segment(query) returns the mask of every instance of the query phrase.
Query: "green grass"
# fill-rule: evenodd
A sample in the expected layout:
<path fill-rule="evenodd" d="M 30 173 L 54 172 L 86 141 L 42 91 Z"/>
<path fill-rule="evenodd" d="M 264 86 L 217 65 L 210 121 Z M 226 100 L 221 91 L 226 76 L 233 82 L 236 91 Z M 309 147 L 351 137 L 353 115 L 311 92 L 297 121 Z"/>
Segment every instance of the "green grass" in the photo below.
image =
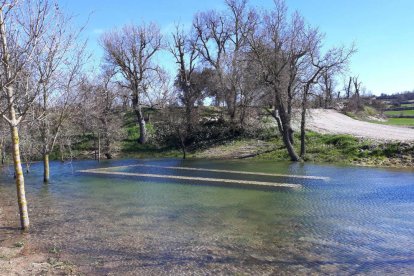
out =
<path fill-rule="evenodd" d="M 355 159 L 359 158 L 360 154 L 360 148 L 366 144 L 349 135 L 324 135 L 313 132 L 307 132 L 306 139 L 306 144 L 307 142 L 305 161 L 319 162 L 348 163 Z M 277 150 L 257 156 L 256 159 L 279 160 L 288 160 L 289 157 L 281 139 L 276 139 L 272 141 L 277 145 Z M 300 145 L 299 136 L 295 135 L 295 149 L 298 154 L 300 151 Z"/>
<path fill-rule="evenodd" d="M 414 126 L 414 119 L 412 118 L 389 118 L 388 121 L 384 122 L 384 124 L 392 125 L 409 126 Z"/>
<path fill-rule="evenodd" d="M 369 116 L 374 116 L 378 114 L 378 112 L 375 108 L 368 106 L 364 106 L 364 113 Z"/>
<path fill-rule="evenodd" d="M 398 115 L 409 116 L 414 116 L 414 110 L 402 110 L 400 111 L 385 111 L 384 114 L 387 115 L 400 116 Z"/>
<path fill-rule="evenodd" d="M 352 164 L 380 165 L 389 158 L 398 158 L 404 155 L 410 155 L 414 153 L 414 148 L 412 145 L 397 143 L 389 143 L 377 144 L 370 141 L 361 140 L 349 135 L 334 135 L 320 134 L 313 132 L 307 132 L 306 139 L 307 143 L 305 161 L 321 163 Z M 288 156 L 282 142 L 279 140 L 274 142 L 278 145 L 278 149 L 274 151 L 255 157 L 255 159 L 280 160 L 288 160 Z M 296 139 L 295 148 L 299 153 L 300 142 L 297 136 Z"/>
<path fill-rule="evenodd" d="M 161 148 L 149 143 L 143 145 L 138 143 L 139 133 L 139 127 L 134 124 L 130 124 L 125 127 L 127 134 L 127 138 L 121 142 L 121 151 L 123 157 L 137 158 L 154 157 L 180 157 L 181 153 L 179 150 L 170 148 Z M 154 132 L 152 124 L 147 124 L 147 132 L 149 136 Z"/>

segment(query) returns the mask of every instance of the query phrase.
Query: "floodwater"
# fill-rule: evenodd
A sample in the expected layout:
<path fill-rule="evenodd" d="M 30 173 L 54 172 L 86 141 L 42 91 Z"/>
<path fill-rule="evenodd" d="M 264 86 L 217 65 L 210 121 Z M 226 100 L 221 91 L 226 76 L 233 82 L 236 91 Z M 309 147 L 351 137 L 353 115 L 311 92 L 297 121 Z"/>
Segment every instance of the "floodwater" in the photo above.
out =
<path fill-rule="evenodd" d="M 65 164 L 55 162 L 51 163 L 52 182 L 46 185 L 42 183 L 41 164 L 34 164 L 26 182 L 32 228 L 26 239 L 46 250 L 53 250 L 65 255 L 86 274 L 138 275 L 193 274 L 199 275 L 236 274 L 260 275 L 267 274 L 396 274 L 414 275 L 414 172 L 410 171 L 253 161 L 190 161 L 160 159 L 156 160 L 136 160 L 106 161 L 99 164 L 94 161 L 82 161 Z M 107 171 L 248 180 L 300 184 L 300 188 L 277 187 L 262 189 L 240 185 L 221 185 L 219 180 L 215 182 L 82 173 L 78 170 L 115 167 Z M 0 205 L 15 204 L 15 189 L 10 171 L 5 169 L 0 177 Z M 185 167 L 253 172 L 329 177 L 329 180 L 257 175 L 249 175 L 212 171 L 177 170 L 164 167 Z M 9 236 L 17 234 L 14 228 L 0 229 L 0 235 Z M 136 164 L 153 166 L 139 166 L 117 167 Z"/>

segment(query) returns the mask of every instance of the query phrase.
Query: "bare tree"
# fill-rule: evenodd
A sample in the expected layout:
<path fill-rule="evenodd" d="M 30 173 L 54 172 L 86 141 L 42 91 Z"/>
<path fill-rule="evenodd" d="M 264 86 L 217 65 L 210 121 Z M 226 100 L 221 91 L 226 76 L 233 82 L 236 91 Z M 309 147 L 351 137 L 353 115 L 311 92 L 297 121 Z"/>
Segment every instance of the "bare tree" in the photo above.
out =
<path fill-rule="evenodd" d="M 249 37 L 252 60 L 255 64 L 264 88 L 263 101 L 266 110 L 276 121 L 280 133 L 292 161 L 300 161 L 300 156 L 295 152 L 293 132 L 291 124 L 295 102 L 301 109 L 301 157 L 305 150 L 304 136 L 306 122 L 305 117 L 308 106 L 308 99 L 310 91 L 319 79 L 323 72 L 331 72 L 344 66 L 352 53 L 354 49 L 336 48 L 329 51 L 324 55 L 319 54 L 323 37 L 317 29 L 309 27 L 304 21 L 303 17 L 297 12 L 289 17 L 285 3 L 281 0 L 276 0 L 274 10 L 262 13 L 260 24 L 254 30 Z"/>
<path fill-rule="evenodd" d="M 120 87 L 112 82 L 114 71 L 110 68 L 103 68 L 102 73 L 91 81 L 85 80 L 81 87 L 82 95 L 82 101 L 83 117 L 87 118 L 89 130 L 94 134 L 96 141 L 96 159 L 100 161 L 101 153 L 108 159 L 112 159 L 115 152 L 114 141 L 120 138 L 122 124 L 121 120 L 122 118 L 121 109 L 117 107 L 117 102 L 120 96 Z"/>
<path fill-rule="evenodd" d="M 360 81 L 358 76 L 353 76 L 355 77 L 350 76 L 348 80 L 344 87 L 346 93 L 347 101 L 346 109 L 350 111 L 358 111 L 361 107 L 361 98 L 362 82 Z"/>
<path fill-rule="evenodd" d="M 40 39 L 39 43 L 42 47 L 35 53 L 35 59 L 39 81 L 40 96 L 39 97 L 39 104 L 41 107 L 41 113 L 39 117 L 41 122 L 40 129 L 42 140 L 42 150 L 44 170 L 44 183 L 49 182 L 50 175 L 49 162 L 49 155 L 53 151 L 64 121 L 68 117 L 69 103 L 74 101 L 78 87 L 81 81 L 81 73 L 84 64 L 87 59 L 85 55 L 85 43 L 81 44 L 76 43 L 80 35 L 80 30 L 74 30 L 70 28 L 71 20 L 59 12 L 56 16 L 56 27 L 48 29 L 44 36 Z"/>
<path fill-rule="evenodd" d="M 358 76 L 355 77 L 353 77 L 352 80 L 354 88 L 354 94 L 356 102 L 357 108 L 358 110 L 361 106 L 361 96 L 360 98 L 362 82 L 360 81 Z"/>
<path fill-rule="evenodd" d="M 309 95 L 314 86 L 324 74 L 333 74 L 344 69 L 355 50 L 353 46 L 349 49 L 342 47 L 329 49 L 326 54 L 322 55 L 320 49 L 322 45 L 320 40 L 315 40 L 309 52 L 309 63 L 306 71 L 303 75 L 301 81 L 303 85 L 301 108 L 301 145 L 300 156 L 303 158 L 306 152 L 306 114 L 308 106 L 308 101 Z"/>
<path fill-rule="evenodd" d="M 345 87 L 346 95 L 347 99 L 349 99 L 351 95 L 352 91 L 352 86 L 351 88 L 352 82 L 352 77 L 349 77 L 349 80 L 347 86 Z"/>
<path fill-rule="evenodd" d="M 247 63 L 246 55 L 248 51 L 248 33 L 251 32 L 255 24 L 255 14 L 247 9 L 247 0 L 225 0 L 226 10 L 222 12 L 212 11 L 197 14 L 194 19 L 193 23 L 193 27 L 198 38 L 195 45 L 203 62 L 214 70 L 217 80 L 218 88 L 215 95 L 217 103 L 224 102 L 226 106 L 228 115 L 234 129 L 236 123 L 236 118 L 239 108 L 245 108 L 249 103 L 245 102 L 250 98 L 245 96 L 247 93 L 244 80 Z M 240 126 L 246 111 L 240 112 Z"/>
<path fill-rule="evenodd" d="M 142 144 L 146 143 L 147 137 L 145 120 L 142 108 L 146 89 L 152 76 L 159 71 L 159 67 L 154 62 L 154 58 L 156 54 L 162 47 L 162 37 L 158 26 L 152 23 L 150 24 L 143 24 L 139 26 L 133 25 L 126 25 L 120 30 L 116 30 L 105 33 L 102 37 L 101 42 L 105 52 L 105 61 L 109 64 L 113 65 L 122 78 L 119 83 L 124 87 L 128 88 L 131 92 L 131 99 L 133 108 L 137 118 L 137 122 L 140 129 L 140 134 L 138 142 Z"/>
<path fill-rule="evenodd" d="M 187 133 L 191 133 L 193 127 L 195 106 L 196 102 L 202 97 L 202 91 L 196 87 L 194 74 L 197 75 L 196 66 L 199 53 L 196 49 L 196 45 L 197 39 L 190 39 L 189 36 L 184 34 L 177 25 L 175 33 L 172 34 L 172 42 L 170 43 L 169 50 L 173 55 L 179 68 L 178 69 L 178 73 L 176 81 L 176 85 L 180 92 L 179 98 L 180 98 L 185 107 Z"/>
<path fill-rule="evenodd" d="M 275 10 L 263 13 L 261 22 L 249 36 L 249 43 L 251 48 L 252 62 L 256 63 L 258 74 L 264 88 L 263 101 L 264 106 L 267 111 L 276 121 L 280 133 L 292 161 L 297 161 L 300 159 L 293 146 L 293 141 L 291 121 L 292 111 L 293 91 L 297 73 L 289 68 L 298 69 L 294 65 L 298 63 L 304 54 L 296 43 L 295 39 L 296 34 L 289 31 L 289 25 L 287 19 L 287 10 L 283 1 L 275 1 Z M 288 51 L 291 49 L 298 49 L 298 51 Z"/>
<path fill-rule="evenodd" d="M 225 67 L 226 77 L 225 81 L 226 87 L 226 101 L 231 121 L 234 123 L 238 107 L 244 108 L 245 106 L 237 104 L 242 95 L 246 93 L 244 84 L 245 71 L 247 64 L 245 55 L 248 49 L 248 33 L 251 32 L 255 22 L 255 18 L 254 13 L 249 13 L 247 6 L 247 0 L 226 0 L 225 2 L 228 9 L 227 21 L 228 43 L 225 53 Z M 244 117 L 240 119 L 243 121 Z"/>
<path fill-rule="evenodd" d="M 321 92 L 320 99 L 319 107 L 323 107 L 323 108 L 327 109 L 333 104 L 334 96 L 335 82 L 333 74 L 329 74 L 329 73 L 330 72 L 326 71 L 322 73 L 319 83 L 320 91 Z"/>
<path fill-rule="evenodd" d="M 194 17 L 193 24 L 194 32 L 197 37 L 195 45 L 201 59 L 205 66 L 210 69 L 210 72 L 214 74 L 210 77 L 214 78 L 216 89 L 214 88 L 216 104 L 219 106 L 222 102 L 226 103 L 226 95 L 227 93 L 226 88 L 224 67 L 225 57 L 224 57 L 229 37 L 227 22 L 225 16 L 219 12 L 214 10 L 203 12 L 198 14 Z"/>
<path fill-rule="evenodd" d="M 12 149 L 16 179 L 17 195 L 22 229 L 27 230 L 30 224 L 25 193 L 24 181 L 19 144 L 19 135 L 18 126 L 29 109 L 37 96 L 39 79 L 32 75 L 35 66 L 33 56 L 41 46 L 40 41 L 45 34 L 48 28 L 52 28 L 54 20 L 53 14 L 57 13 L 58 7 L 47 1 L 39 1 L 24 0 L 20 1 L 3 1 L 0 5 L 0 54 L 2 59 L 0 81 L 0 88 L 2 95 L 2 107 L 1 114 L 9 125 L 11 130 Z"/>

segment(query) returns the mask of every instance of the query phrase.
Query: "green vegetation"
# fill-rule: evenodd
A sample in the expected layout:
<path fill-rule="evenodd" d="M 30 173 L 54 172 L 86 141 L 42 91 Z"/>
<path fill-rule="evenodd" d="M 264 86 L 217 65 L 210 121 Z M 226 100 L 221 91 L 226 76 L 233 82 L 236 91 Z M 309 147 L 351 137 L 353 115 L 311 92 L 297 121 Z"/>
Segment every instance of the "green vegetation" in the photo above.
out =
<path fill-rule="evenodd" d="M 346 115 L 354 119 L 366 121 L 373 123 L 402 126 L 414 126 L 414 118 L 389 118 L 385 121 L 371 119 L 375 117 L 383 119 L 379 111 L 375 108 L 371 106 L 365 105 L 360 111 L 356 112 L 345 112 L 345 116 Z M 383 114 L 390 116 L 400 116 L 398 115 L 407 116 L 414 116 L 414 110 L 404 110 L 402 111 L 384 111 Z"/>
<path fill-rule="evenodd" d="M 347 115 L 347 116 L 357 120 L 364 120 L 371 121 L 372 117 L 376 117 L 379 116 L 380 112 L 375 108 L 371 106 L 364 105 L 360 110 L 356 111 L 345 111 L 344 114 Z"/>
<path fill-rule="evenodd" d="M 128 157 L 132 157 L 141 158 L 150 156 L 153 157 L 176 157 L 180 156 L 180 151 L 173 148 L 167 147 L 159 147 L 151 143 L 143 144 L 138 144 L 139 132 L 139 128 L 134 121 L 133 114 L 128 112 L 125 116 L 126 118 L 126 124 L 124 125 L 123 130 L 126 134 L 126 139 L 122 140 L 120 145 L 121 155 Z M 146 125 L 149 138 L 153 136 L 155 131 L 154 126 L 150 122 Z"/>
<path fill-rule="evenodd" d="M 398 161 L 394 160 L 390 161 L 392 159 L 398 159 L 405 160 L 404 156 L 408 157 L 414 153 L 414 146 L 409 144 L 399 143 L 377 143 L 367 140 L 361 140 L 349 135 L 339 135 L 321 134 L 313 132 L 308 132 L 306 136 L 307 144 L 307 152 L 305 157 L 305 161 L 324 163 L 349 164 L 378 165 L 383 165 L 393 163 L 389 165 L 399 166 Z M 287 154 L 280 141 L 277 139 L 272 141 L 276 144 L 276 150 L 259 155 L 255 158 L 259 159 L 280 160 L 286 160 Z M 295 143 L 298 148 L 300 143 Z"/>
<path fill-rule="evenodd" d="M 393 125 L 411 126 L 414 126 L 414 119 L 412 118 L 389 118 L 388 121 L 384 122 L 384 124 Z"/>
<path fill-rule="evenodd" d="M 23 247 L 24 246 L 24 242 L 23 241 L 19 241 L 19 242 L 14 243 L 14 247 L 19 248 Z"/>
<path fill-rule="evenodd" d="M 242 158 L 251 158 L 263 160 L 289 160 L 288 154 L 281 138 L 272 123 L 264 118 L 261 122 L 263 126 L 252 131 L 231 135 L 225 132 L 230 127 L 223 123 L 215 123 L 214 127 L 210 125 L 199 130 L 203 134 L 203 139 L 195 141 L 194 145 L 188 150 L 188 158 L 197 158 L 225 159 Z M 402 156 L 411 155 L 414 151 L 412 146 L 399 143 L 381 143 L 365 140 L 361 140 L 349 135 L 335 135 L 321 134 L 309 131 L 306 136 L 307 151 L 303 161 L 322 163 L 380 165 L 386 166 L 389 159 L 398 159 L 403 160 Z M 118 153 L 116 158 L 182 158 L 182 151 L 176 144 L 167 142 L 170 140 L 160 140 L 156 137 L 158 125 L 157 120 L 147 124 L 149 136 L 153 142 L 142 145 L 138 143 L 139 129 L 134 121 L 133 114 L 129 112 L 124 115 L 124 123 L 121 130 L 124 134 L 123 139 L 117 143 Z M 88 153 L 90 159 L 96 146 L 96 137 L 92 134 L 82 134 L 73 150 L 82 158 L 86 156 L 80 153 Z M 391 118 L 385 124 L 414 125 L 414 119 Z M 374 108 L 366 107 L 356 115 L 351 113 L 347 114 L 357 118 L 361 116 L 373 116 L 378 113 Z M 299 152 L 300 142 L 300 136 L 296 133 L 294 146 Z M 213 110 L 206 109 L 205 112 L 213 112 Z M 401 166 L 395 163 L 389 165 Z M 57 152 L 53 155 L 58 157 Z"/>
<path fill-rule="evenodd" d="M 374 116 L 378 115 L 379 112 L 373 107 L 367 106 L 368 105 L 364 106 L 364 113 L 368 115 L 369 116 Z"/>
<path fill-rule="evenodd" d="M 402 110 L 400 111 L 385 111 L 384 113 L 385 115 L 400 116 L 400 115 L 405 116 L 414 116 L 414 110 Z"/>

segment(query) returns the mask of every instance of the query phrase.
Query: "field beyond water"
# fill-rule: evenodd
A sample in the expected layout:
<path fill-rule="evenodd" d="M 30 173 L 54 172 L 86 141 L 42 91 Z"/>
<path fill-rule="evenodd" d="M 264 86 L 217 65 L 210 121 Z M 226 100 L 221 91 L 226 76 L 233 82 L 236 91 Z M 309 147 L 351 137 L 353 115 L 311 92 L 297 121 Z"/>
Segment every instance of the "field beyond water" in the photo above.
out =
<path fill-rule="evenodd" d="M 392 125 L 405 126 L 409 126 L 414 127 L 414 118 L 388 118 L 388 119 L 385 123 L 385 124 Z"/>
<path fill-rule="evenodd" d="M 412 186 L 414 180 L 412 171 L 348 167 L 253 160 L 230 161 L 162 159 L 106 161 L 99 164 L 95 161 L 75 161 L 70 164 L 51 162 L 51 184 L 42 184 L 42 164 L 33 164 L 32 173 L 25 177 L 32 227 L 29 233 L 21 235 L 17 229 L 19 223 L 15 203 L 15 191 L 12 175 L 5 170 L 0 177 L 0 275 L 51 275 L 55 274 L 116 275 L 249 274 L 261 275 L 286 273 L 292 275 L 327 274 L 377 274 L 410 275 L 414 273 L 413 250 L 414 196 Z M 295 188 L 258 189 L 221 183 L 219 179 L 249 179 L 296 184 Z M 214 183 L 198 180 L 193 181 L 152 178 L 148 174 L 218 178 Z M 88 174 L 79 170 L 103 168 L 119 174 Z M 233 173 L 214 171 L 218 169 L 254 173 L 250 176 Z M 186 171 L 185 168 L 201 169 L 203 171 Z M 140 173 L 148 175 L 139 177 L 134 175 Z"/>

